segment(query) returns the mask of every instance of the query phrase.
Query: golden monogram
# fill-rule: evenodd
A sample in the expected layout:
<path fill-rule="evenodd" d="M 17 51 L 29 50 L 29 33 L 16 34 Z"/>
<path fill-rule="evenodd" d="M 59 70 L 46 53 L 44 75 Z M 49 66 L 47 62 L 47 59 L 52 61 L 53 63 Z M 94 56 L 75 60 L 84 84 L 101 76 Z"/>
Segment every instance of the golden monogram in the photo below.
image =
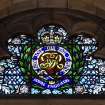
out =
<path fill-rule="evenodd" d="M 48 72 L 46 73 L 52 74 L 57 72 L 58 71 L 63 69 L 65 64 L 65 59 L 63 55 L 61 53 L 53 51 L 48 51 L 40 55 L 38 62 L 39 62 L 40 67 L 42 70 L 46 70 Z"/>

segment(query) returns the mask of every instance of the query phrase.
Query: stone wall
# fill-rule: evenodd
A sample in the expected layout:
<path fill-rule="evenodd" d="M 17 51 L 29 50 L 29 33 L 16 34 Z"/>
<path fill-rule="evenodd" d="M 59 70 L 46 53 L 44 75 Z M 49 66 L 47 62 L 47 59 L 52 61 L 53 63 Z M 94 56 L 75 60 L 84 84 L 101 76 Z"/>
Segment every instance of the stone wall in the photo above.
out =
<path fill-rule="evenodd" d="M 100 0 L 102 1 L 98 0 L 0 0 L 0 18 L 2 18 L 9 15 L 19 12 L 24 11 L 31 9 L 40 8 L 66 8 L 78 10 L 87 12 L 91 14 L 92 14 L 105 18 L 105 0 Z"/>

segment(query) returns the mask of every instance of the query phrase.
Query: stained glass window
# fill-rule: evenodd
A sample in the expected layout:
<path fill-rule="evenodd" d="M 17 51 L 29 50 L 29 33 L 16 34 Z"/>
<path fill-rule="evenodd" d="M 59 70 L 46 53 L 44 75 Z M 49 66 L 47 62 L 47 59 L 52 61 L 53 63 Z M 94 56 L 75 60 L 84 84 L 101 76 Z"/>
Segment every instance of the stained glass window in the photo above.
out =
<path fill-rule="evenodd" d="M 4 57 L 0 58 L 0 96 L 11 94 L 9 95 L 26 95 L 30 96 L 37 95 L 54 95 L 52 96 L 59 95 L 66 95 L 70 96 L 75 95 L 92 95 L 103 94 L 104 96 L 105 90 L 105 61 L 102 59 L 96 58 L 92 55 L 98 50 L 98 45 L 96 39 L 87 35 L 83 33 L 76 35 L 73 36 L 65 30 L 66 29 L 59 25 L 47 25 L 40 27 L 35 36 L 33 37 L 32 37 L 28 35 L 15 35 L 15 36 L 8 39 L 8 46 L 7 48 L 10 55 L 10 57 Z"/>

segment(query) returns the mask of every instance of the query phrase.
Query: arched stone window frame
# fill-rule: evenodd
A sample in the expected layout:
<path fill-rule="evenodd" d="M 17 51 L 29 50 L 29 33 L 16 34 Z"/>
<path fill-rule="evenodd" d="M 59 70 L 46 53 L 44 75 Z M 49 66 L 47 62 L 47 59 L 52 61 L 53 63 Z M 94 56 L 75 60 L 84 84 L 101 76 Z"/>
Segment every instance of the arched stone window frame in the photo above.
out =
<path fill-rule="evenodd" d="M 40 8 L 40 12 L 39 10 L 31 11 L 29 11 L 29 13 L 24 12 L 24 16 L 23 14 L 17 14 L 8 18 L 4 19 L 1 24 L 1 29 L 3 29 L 5 26 L 6 32 L 4 32 L 4 30 L 1 30 L 3 34 L 3 35 L 7 35 L 6 38 L 4 37 L 1 38 L 1 42 L 2 42 L 1 46 L 5 49 L 6 49 L 7 44 L 5 43 L 8 38 L 12 36 L 10 35 L 13 34 L 15 35 L 16 33 L 28 35 L 33 37 L 33 34 L 34 36 L 36 32 L 34 31 L 36 30 L 41 26 L 47 24 L 57 24 L 61 25 L 67 29 L 68 33 L 71 33 L 71 36 L 69 37 L 74 37 L 74 35 L 77 35 L 83 33 L 84 35 L 84 33 L 96 38 L 97 42 L 98 42 L 98 46 L 99 50 L 103 49 L 104 45 L 104 41 L 103 40 L 104 36 L 104 32 L 103 25 L 101 28 L 100 26 L 104 20 L 100 19 L 97 17 L 92 16 L 88 15 L 84 14 L 86 13 L 81 13 L 81 14 L 78 12 L 70 10 L 67 10 L 67 13 L 65 9 L 64 10 L 60 9 L 52 9 L 46 10 L 48 9 L 42 10 Z M 98 54 L 94 54 L 95 57 L 97 57 L 97 55 Z M 100 57 L 102 56 L 98 56 L 98 58 L 104 59 Z M 99 51 L 95 52 L 97 53 Z M 88 18 L 86 17 L 88 16 Z M 99 30 L 101 31 L 98 31 Z"/>

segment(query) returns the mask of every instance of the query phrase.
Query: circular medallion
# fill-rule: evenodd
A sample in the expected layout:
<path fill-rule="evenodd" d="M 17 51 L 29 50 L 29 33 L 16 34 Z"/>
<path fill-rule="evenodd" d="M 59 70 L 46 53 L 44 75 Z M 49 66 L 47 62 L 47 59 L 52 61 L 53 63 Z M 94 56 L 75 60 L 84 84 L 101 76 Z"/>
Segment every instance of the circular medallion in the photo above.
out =
<path fill-rule="evenodd" d="M 54 46 L 47 46 L 43 47 L 39 49 L 36 51 L 35 52 L 33 55 L 32 60 L 32 66 L 35 71 L 38 75 L 48 75 L 52 77 L 53 78 L 58 78 L 64 75 L 70 70 L 72 62 L 72 59 L 69 52 L 63 48 L 62 47 Z"/>

